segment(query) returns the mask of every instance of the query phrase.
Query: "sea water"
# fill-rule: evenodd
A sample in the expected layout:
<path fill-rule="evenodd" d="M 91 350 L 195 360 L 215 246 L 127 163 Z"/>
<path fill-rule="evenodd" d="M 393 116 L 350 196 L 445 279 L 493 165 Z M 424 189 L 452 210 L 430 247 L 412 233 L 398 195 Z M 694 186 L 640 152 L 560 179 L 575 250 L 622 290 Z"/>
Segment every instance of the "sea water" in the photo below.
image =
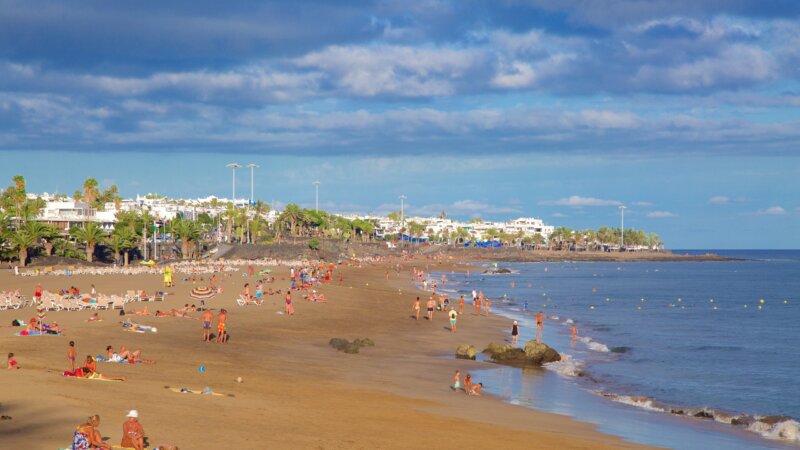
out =
<path fill-rule="evenodd" d="M 800 369 L 800 251 L 739 251 L 718 253 L 746 260 L 729 262 L 531 263 L 499 263 L 498 267 L 512 269 L 512 274 L 484 275 L 482 269 L 466 274 L 448 274 L 446 290 L 465 294 L 476 288 L 492 299 L 492 311 L 508 317 L 521 323 L 521 343 L 534 336 L 535 314 L 542 310 L 545 316 L 544 341 L 562 353 L 564 361 L 548 365 L 544 371 L 504 368 L 476 374 L 485 382 L 487 391 L 501 396 L 514 403 L 569 415 L 598 425 L 600 429 L 634 441 L 682 449 L 699 448 L 797 448 L 800 444 L 800 384 L 797 377 Z M 576 325 L 579 337 L 571 339 L 571 326 Z"/>

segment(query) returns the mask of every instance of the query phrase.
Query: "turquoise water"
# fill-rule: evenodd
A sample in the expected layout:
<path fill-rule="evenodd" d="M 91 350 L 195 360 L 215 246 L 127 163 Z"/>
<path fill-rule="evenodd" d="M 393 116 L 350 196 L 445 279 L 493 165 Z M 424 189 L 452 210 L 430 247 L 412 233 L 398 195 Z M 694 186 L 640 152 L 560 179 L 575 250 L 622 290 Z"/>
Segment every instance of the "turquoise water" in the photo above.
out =
<path fill-rule="evenodd" d="M 516 272 L 508 275 L 450 274 L 447 288 L 466 293 L 476 288 L 492 298 L 494 311 L 520 321 L 524 340 L 531 337 L 534 314 L 541 309 L 546 314 L 545 341 L 567 356 L 565 362 L 549 366 L 547 371 L 529 372 L 508 368 L 479 374 L 487 381 L 487 390 L 516 403 L 570 415 L 599 425 L 603 430 L 640 442 L 678 448 L 797 448 L 800 438 L 796 419 L 800 417 L 800 389 L 795 379 L 800 370 L 800 353 L 797 348 L 800 331 L 800 251 L 739 251 L 725 254 L 749 259 L 741 262 L 601 263 L 517 263 L 499 264 Z M 572 340 L 568 334 L 574 322 L 580 338 Z M 731 418 L 745 423 L 731 426 Z M 687 417 L 703 414 L 706 418 Z"/>

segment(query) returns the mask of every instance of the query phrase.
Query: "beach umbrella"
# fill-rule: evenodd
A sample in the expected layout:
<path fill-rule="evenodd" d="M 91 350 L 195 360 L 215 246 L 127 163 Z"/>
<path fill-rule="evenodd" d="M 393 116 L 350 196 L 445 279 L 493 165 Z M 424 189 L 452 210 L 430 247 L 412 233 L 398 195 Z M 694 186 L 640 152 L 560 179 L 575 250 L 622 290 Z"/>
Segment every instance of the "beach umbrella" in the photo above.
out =
<path fill-rule="evenodd" d="M 203 300 L 212 298 L 216 295 L 216 291 L 208 287 L 199 287 L 192 289 L 190 293 L 190 297 L 200 300 Z"/>

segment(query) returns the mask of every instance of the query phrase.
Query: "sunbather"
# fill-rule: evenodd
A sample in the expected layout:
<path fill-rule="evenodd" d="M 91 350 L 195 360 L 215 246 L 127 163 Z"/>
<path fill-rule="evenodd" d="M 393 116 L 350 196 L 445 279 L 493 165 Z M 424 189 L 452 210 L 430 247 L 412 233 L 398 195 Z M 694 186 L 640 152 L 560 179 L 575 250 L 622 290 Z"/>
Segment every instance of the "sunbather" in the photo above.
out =
<path fill-rule="evenodd" d="M 102 439 L 102 435 L 97 428 L 100 423 L 100 419 L 99 415 L 94 415 L 88 418 L 87 422 L 77 427 L 77 428 L 73 435 L 73 439 L 72 448 L 77 449 L 93 449 L 112 450 L 111 446 L 105 443 Z"/>

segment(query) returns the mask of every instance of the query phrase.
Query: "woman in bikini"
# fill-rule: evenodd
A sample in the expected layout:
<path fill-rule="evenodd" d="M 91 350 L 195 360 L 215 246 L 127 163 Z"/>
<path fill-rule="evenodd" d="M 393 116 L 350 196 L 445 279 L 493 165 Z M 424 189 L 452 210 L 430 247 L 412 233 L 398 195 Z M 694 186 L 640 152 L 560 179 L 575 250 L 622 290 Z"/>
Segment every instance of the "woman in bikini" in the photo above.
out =
<path fill-rule="evenodd" d="M 77 428 L 73 435 L 72 449 L 93 449 L 112 450 L 111 446 L 105 443 L 102 439 L 102 435 L 97 428 L 100 423 L 100 419 L 99 415 L 93 415 L 88 418 L 87 422 L 77 427 Z"/>
<path fill-rule="evenodd" d="M 83 378 L 100 380 L 115 381 L 125 381 L 127 377 L 118 377 L 106 376 L 96 372 L 96 362 L 94 356 L 88 355 L 85 362 L 85 366 L 80 368 L 76 370 L 75 375 L 76 377 Z"/>

